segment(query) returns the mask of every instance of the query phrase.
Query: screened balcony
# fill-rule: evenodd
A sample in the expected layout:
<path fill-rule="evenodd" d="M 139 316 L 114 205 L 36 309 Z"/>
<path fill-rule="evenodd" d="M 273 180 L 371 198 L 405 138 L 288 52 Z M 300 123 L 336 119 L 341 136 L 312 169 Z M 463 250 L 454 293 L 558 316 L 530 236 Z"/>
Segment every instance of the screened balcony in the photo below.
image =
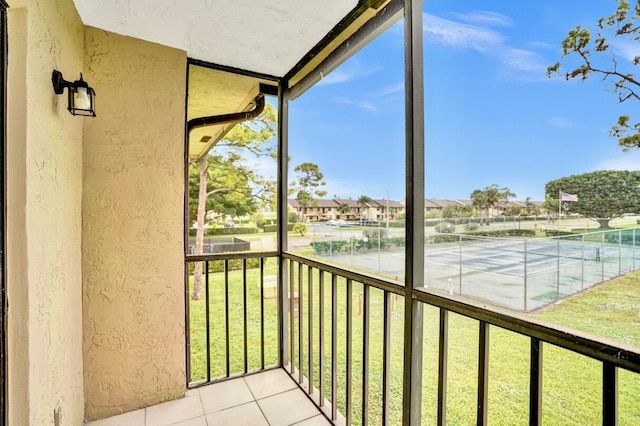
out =
<path fill-rule="evenodd" d="M 9 365 L 9 418 L 16 424 L 82 423 L 107 424 L 216 424 L 244 419 L 249 423 L 288 424 L 558 424 L 569 423 L 636 424 L 639 416 L 640 351 L 634 343 L 590 334 L 468 297 L 459 290 L 467 276 L 461 267 L 435 281 L 427 244 L 425 171 L 431 158 L 425 150 L 423 2 L 333 0 L 326 2 L 274 1 L 270 8 L 253 2 L 164 2 L 165 8 L 134 1 L 96 3 L 88 0 L 19 0 L 9 12 L 8 134 L 10 167 L 8 247 L 20 256 L 9 258 L 9 360 L 29 360 Z M 359 51 L 381 40 L 397 47 L 395 55 L 376 50 L 377 56 L 401 68 L 388 88 L 384 77 L 365 89 L 387 96 L 381 102 L 396 121 L 370 116 L 362 128 L 345 127 L 352 138 L 356 150 L 342 156 L 354 163 L 373 150 L 368 142 L 385 126 L 396 132 L 383 138 L 389 150 L 380 149 L 362 180 L 368 184 L 378 176 L 401 178 L 393 219 L 384 187 L 378 187 L 377 200 L 355 199 L 363 192 L 332 194 L 343 216 L 359 230 L 357 238 L 345 231 L 336 245 L 309 223 L 307 239 L 294 237 L 292 214 L 307 220 L 325 220 L 334 207 L 308 205 L 289 212 L 289 198 L 301 147 L 314 159 L 323 145 L 305 141 L 319 129 L 301 131 L 293 124 L 306 119 L 334 130 L 321 109 L 312 109 L 317 92 L 336 69 Z M 222 234 L 242 227 L 239 214 L 224 214 L 224 208 L 194 209 L 190 169 L 208 171 L 200 160 L 230 139 L 235 125 L 257 119 L 265 109 L 274 118 L 274 134 L 267 134 L 269 168 L 276 176 L 269 208 L 274 218 L 262 233 L 219 241 L 201 234 L 200 219 L 219 223 Z M 94 84 L 99 102 L 95 121 L 75 121 L 52 93 L 40 70 L 65 66 Z M 604 280 L 636 268 L 636 230 L 629 250 L 620 232 L 615 242 L 602 237 L 594 244 L 605 261 L 610 253 L 633 252 L 633 261 L 590 263 Z M 392 248 L 382 251 L 390 223 L 405 215 Z M 506 293 L 529 310 L 529 295 L 518 283 Z M 341 97 L 336 103 L 372 111 L 371 103 Z M 459 259 L 463 254 L 463 237 L 445 241 Z M 562 293 L 560 282 L 541 279 L 558 301 Z M 365 266 L 348 262 L 359 250 L 368 256 Z M 240 192 L 236 205 L 244 207 L 248 193 Z M 369 75 L 369 68 L 354 66 L 357 75 Z M 349 125 L 354 110 L 340 111 Z M 383 260 L 394 261 L 393 273 L 385 269 Z M 220 183 L 231 174 L 219 166 Z M 476 286 L 474 297 L 487 292 Z"/>

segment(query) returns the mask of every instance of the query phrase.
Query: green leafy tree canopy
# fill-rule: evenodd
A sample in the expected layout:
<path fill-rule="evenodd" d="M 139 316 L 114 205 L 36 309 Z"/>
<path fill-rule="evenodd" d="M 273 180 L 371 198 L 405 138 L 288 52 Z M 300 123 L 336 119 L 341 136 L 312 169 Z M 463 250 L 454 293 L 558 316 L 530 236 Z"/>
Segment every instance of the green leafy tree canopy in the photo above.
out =
<path fill-rule="evenodd" d="M 578 195 L 578 202 L 563 203 L 564 210 L 569 213 L 578 213 L 597 220 L 603 228 L 609 227 L 609 221 L 626 213 L 640 213 L 640 171 L 628 171 L 598 171 L 564 177 L 548 182 L 545 187 L 547 199 L 553 199 L 558 200 L 560 191 Z"/>
<path fill-rule="evenodd" d="M 569 80 L 577 78 L 583 81 L 594 75 L 598 76 L 607 83 L 607 89 L 617 94 L 620 103 L 630 100 L 640 100 L 640 81 L 634 77 L 635 68 L 640 62 L 640 56 L 635 56 L 630 62 L 619 55 L 610 44 L 610 39 L 615 37 L 617 44 L 630 44 L 639 47 L 637 43 L 640 39 L 640 27 L 636 22 L 640 14 L 640 0 L 636 1 L 633 5 L 627 0 L 617 0 L 617 9 L 610 15 L 599 19 L 594 30 L 579 25 L 570 30 L 562 43 L 562 56 L 577 60 L 578 65 L 567 71 L 561 71 L 562 65 L 560 61 L 547 68 L 547 76 L 560 75 Z M 640 123 L 631 124 L 629 115 L 621 115 L 616 124 L 610 129 L 610 135 L 617 138 L 620 146 L 626 151 L 632 148 L 640 148 Z"/>
<path fill-rule="evenodd" d="M 296 179 L 290 183 L 290 193 L 295 193 L 297 201 L 302 207 L 302 219 L 304 220 L 306 209 L 312 205 L 317 205 L 316 197 L 319 198 L 325 197 L 328 192 L 320 188 L 325 186 L 324 177 L 317 164 L 309 162 L 304 162 L 294 168 L 294 172 L 296 175 Z"/>
<path fill-rule="evenodd" d="M 487 213 L 490 208 L 502 206 L 511 198 L 517 197 L 508 187 L 500 187 L 496 184 L 493 184 L 483 189 L 475 189 L 470 195 L 473 206 L 481 209 L 486 209 Z"/>

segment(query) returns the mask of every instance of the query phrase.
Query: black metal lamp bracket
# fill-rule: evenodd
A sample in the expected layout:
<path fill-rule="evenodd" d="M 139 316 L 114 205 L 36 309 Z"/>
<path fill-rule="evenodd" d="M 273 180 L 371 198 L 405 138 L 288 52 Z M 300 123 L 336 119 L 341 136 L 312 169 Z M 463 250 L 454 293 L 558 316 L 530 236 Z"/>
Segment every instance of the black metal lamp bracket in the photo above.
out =
<path fill-rule="evenodd" d="M 64 88 L 70 86 L 70 82 L 64 80 L 62 73 L 56 70 L 53 70 L 52 75 L 52 80 L 54 92 L 59 95 L 59 94 L 63 94 Z"/>

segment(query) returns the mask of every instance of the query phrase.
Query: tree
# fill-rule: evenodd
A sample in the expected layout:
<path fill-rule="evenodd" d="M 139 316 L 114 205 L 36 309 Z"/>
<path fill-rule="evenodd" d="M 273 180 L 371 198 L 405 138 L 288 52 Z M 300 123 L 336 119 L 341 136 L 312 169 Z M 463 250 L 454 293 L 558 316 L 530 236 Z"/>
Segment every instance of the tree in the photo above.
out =
<path fill-rule="evenodd" d="M 338 206 L 337 211 L 342 215 L 346 215 L 350 212 L 350 208 L 348 204 L 346 203 L 342 203 Z"/>
<path fill-rule="evenodd" d="M 470 196 L 473 206 L 481 210 L 486 209 L 488 217 L 491 208 L 496 207 L 503 207 L 508 200 L 516 196 L 509 188 L 505 187 L 500 188 L 497 184 L 493 184 L 481 190 L 477 189 L 472 192 Z"/>
<path fill-rule="evenodd" d="M 366 218 L 365 211 L 364 212 L 365 207 L 372 203 L 372 199 L 368 196 L 366 195 L 362 195 L 358 198 L 357 203 L 360 207 L 359 210 L 361 211 L 359 212 L 361 221 Z"/>
<path fill-rule="evenodd" d="M 569 213 L 578 213 L 597 220 L 602 228 L 609 228 L 609 221 L 626 213 L 640 213 L 640 171 L 596 171 L 577 175 L 564 177 L 548 182 L 545 187 L 547 199 L 555 199 L 556 208 L 560 191 L 578 195 L 578 202 L 564 203 L 563 207 Z"/>
<path fill-rule="evenodd" d="M 523 213 L 523 208 L 520 206 L 513 204 L 515 205 L 508 206 L 505 211 L 505 215 L 510 216 L 519 216 Z"/>
<path fill-rule="evenodd" d="M 461 206 L 458 206 L 453 204 L 449 204 L 443 208 L 441 216 L 443 217 L 441 218 L 456 218 L 461 217 Z"/>
<path fill-rule="evenodd" d="M 302 220 L 305 221 L 306 209 L 312 205 L 317 205 L 316 197 L 320 198 L 326 195 L 327 191 L 318 188 L 326 185 L 323 174 L 320 171 L 318 165 L 308 162 L 304 162 L 293 169 L 298 178 L 290 183 L 290 193 L 297 193 L 296 198 L 298 202 L 302 207 Z"/>
<path fill-rule="evenodd" d="M 299 222 L 295 223 L 292 229 L 294 233 L 299 233 L 301 237 L 302 236 L 307 232 L 307 225 L 303 223 Z"/>
<path fill-rule="evenodd" d="M 272 183 L 263 179 L 252 171 L 252 167 L 244 163 L 245 157 L 273 157 L 274 151 L 273 137 L 276 133 L 276 113 L 273 106 L 267 103 L 262 114 L 253 120 L 237 124 L 205 155 L 189 164 L 189 215 L 190 223 L 196 223 L 195 254 L 202 254 L 204 245 L 205 219 L 208 211 L 221 215 L 240 216 L 253 213 L 257 210 L 257 199 L 267 200 L 271 197 L 270 192 L 273 187 Z M 191 298 L 195 300 L 201 300 L 202 278 L 202 262 L 196 262 L 194 269 L 194 285 Z"/>
<path fill-rule="evenodd" d="M 583 81 L 594 75 L 601 77 L 607 84 L 607 89 L 617 94 L 619 103 L 632 99 L 640 100 L 640 81 L 635 78 L 634 73 L 635 68 L 640 62 L 640 56 L 636 56 L 630 61 L 618 57 L 615 50 L 609 43 L 610 38 L 615 38 L 617 44 L 634 44 L 640 40 L 640 27 L 635 23 L 640 14 L 640 0 L 635 2 L 633 8 L 628 0 L 617 0 L 617 7 L 613 14 L 599 19 L 596 25 L 594 38 L 592 30 L 579 25 L 569 31 L 567 36 L 562 42 L 562 57 L 570 56 L 578 60 L 579 65 L 571 70 L 562 72 L 560 61 L 547 68 L 547 76 L 559 74 L 567 80 L 577 78 Z M 610 135 L 617 138 L 620 146 L 626 151 L 632 148 L 640 148 L 640 122 L 630 125 L 630 115 L 621 115 L 616 124 L 610 129 Z"/>

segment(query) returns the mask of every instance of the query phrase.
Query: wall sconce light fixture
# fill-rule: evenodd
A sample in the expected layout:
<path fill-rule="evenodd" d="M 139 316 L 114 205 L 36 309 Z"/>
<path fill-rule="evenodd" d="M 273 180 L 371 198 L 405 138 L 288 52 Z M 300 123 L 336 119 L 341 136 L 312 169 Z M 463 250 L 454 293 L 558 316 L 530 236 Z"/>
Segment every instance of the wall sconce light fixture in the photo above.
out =
<path fill-rule="evenodd" d="M 73 82 L 65 81 L 61 72 L 54 70 L 52 74 L 52 81 L 55 94 L 63 94 L 65 86 L 68 90 L 68 109 L 71 114 L 75 115 L 95 117 L 95 90 L 89 86 L 87 82 L 83 80 L 82 73 L 80 79 Z"/>

